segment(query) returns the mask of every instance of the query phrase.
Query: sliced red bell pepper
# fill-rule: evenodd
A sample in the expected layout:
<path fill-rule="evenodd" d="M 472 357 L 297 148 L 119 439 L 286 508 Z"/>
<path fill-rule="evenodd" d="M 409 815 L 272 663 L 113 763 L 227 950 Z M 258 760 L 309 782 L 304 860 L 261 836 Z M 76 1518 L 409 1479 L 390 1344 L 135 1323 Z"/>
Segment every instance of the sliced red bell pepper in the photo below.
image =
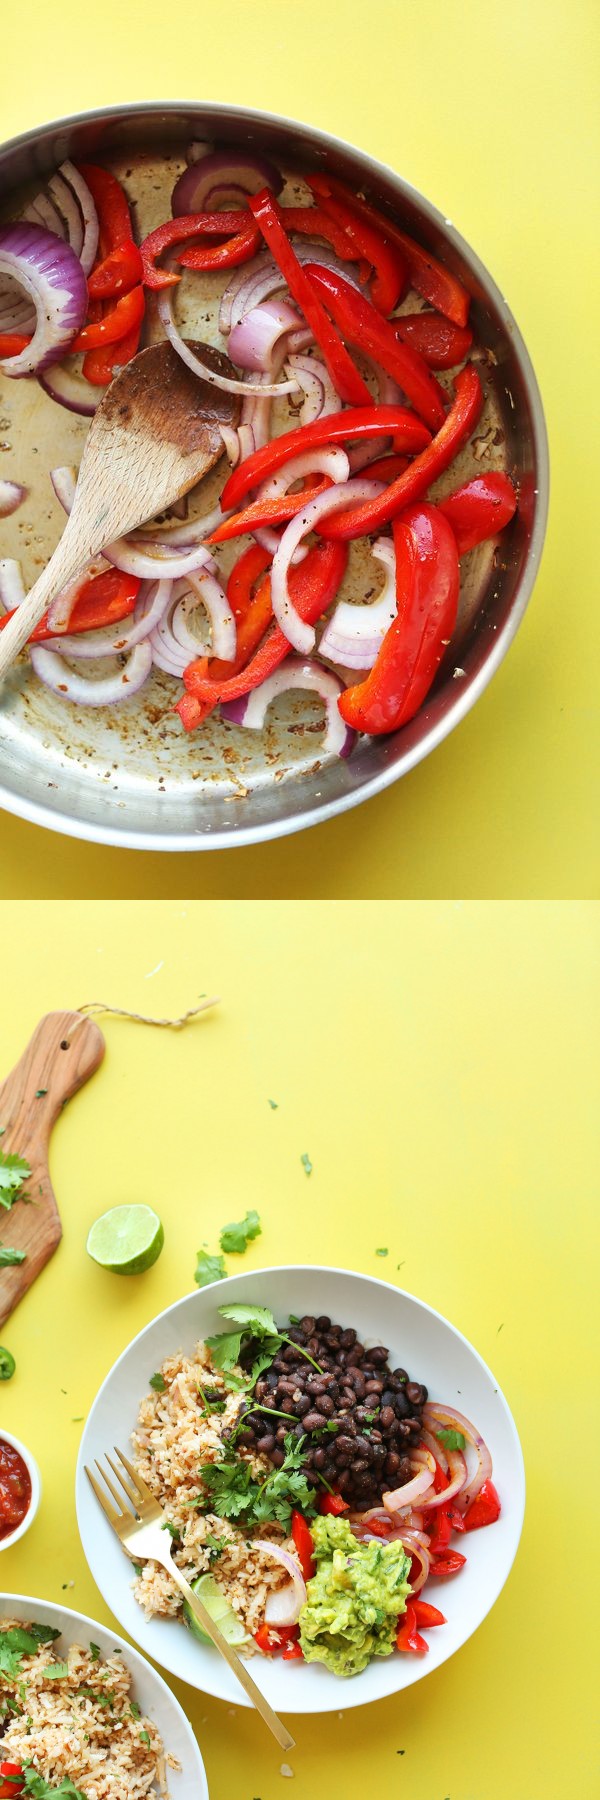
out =
<path fill-rule="evenodd" d="M 285 230 L 284 215 L 270 191 L 266 187 L 256 195 L 250 195 L 248 204 L 264 238 L 286 282 L 292 297 L 298 304 L 322 352 L 334 386 L 341 399 L 353 405 L 371 405 L 371 395 L 323 306 L 295 252 Z"/>
<path fill-rule="evenodd" d="M 7 1800 L 8 1796 L 17 1796 L 23 1793 L 24 1781 L 24 1771 L 22 1766 L 10 1761 L 0 1763 L 0 1796 Z"/>
<path fill-rule="evenodd" d="M 305 1517 L 295 1509 L 292 1513 L 291 1528 L 291 1534 L 300 1563 L 304 1580 L 308 1582 L 315 1574 L 314 1548 L 311 1530 Z"/>
<path fill-rule="evenodd" d="M 422 503 L 406 511 L 394 525 L 396 564 L 397 615 L 386 633 L 374 666 L 365 680 L 345 691 L 339 698 L 339 710 L 346 723 L 359 731 L 377 735 L 397 729 L 416 714 L 430 688 L 455 625 L 460 581 L 458 555 L 453 532 L 436 508 Z"/>
<path fill-rule="evenodd" d="M 282 1651 L 282 1660 L 304 1660 L 304 1654 L 301 1646 L 298 1641 L 293 1641 L 285 1644 Z"/>
<path fill-rule="evenodd" d="M 40 642 L 63 635 L 73 635 L 115 624 L 125 618 L 134 610 L 140 585 L 138 578 L 123 574 L 114 568 L 87 579 L 82 585 L 73 604 L 70 620 L 62 631 L 48 629 L 48 612 L 44 614 L 31 634 L 28 642 Z M 14 613 L 14 609 L 0 617 L 0 632 Z"/>
<path fill-rule="evenodd" d="M 256 502 L 222 522 L 205 540 L 207 544 L 218 544 L 253 531 L 260 527 L 271 527 L 290 520 L 306 505 L 307 494 L 305 490 L 276 496 Z M 326 477 L 311 488 L 310 493 L 311 500 L 332 485 L 330 478 Z"/>
<path fill-rule="evenodd" d="M 367 218 L 361 218 L 348 204 L 333 193 L 328 177 L 321 175 L 308 178 L 308 185 L 327 214 L 342 227 L 355 246 L 355 255 L 370 264 L 373 270 L 370 292 L 373 303 L 382 314 L 389 315 L 403 295 L 407 282 L 407 258 Z"/>
<path fill-rule="evenodd" d="M 411 1602 L 417 1626 L 426 1629 L 447 1623 L 445 1616 L 434 1606 L 421 1600 L 420 1597 L 414 1597 Z"/>
<path fill-rule="evenodd" d="M 396 1638 L 396 1648 L 402 1652 L 421 1653 L 427 1652 L 429 1647 L 425 1639 L 421 1637 L 418 1631 L 414 1603 L 408 1600 L 405 1612 L 402 1616 Z"/>
<path fill-rule="evenodd" d="M 70 345 L 70 351 L 75 352 L 84 351 L 117 343 L 141 325 L 145 310 L 145 302 L 143 286 L 139 285 L 123 295 L 99 322 L 87 323 Z"/>
<path fill-rule="evenodd" d="M 349 1510 L 349 1504 L 345 1502 L 341 1494 L 335 1493 L 321 1495 L 319 1503 L 319 1510 L 322 1515 L 340 1516 Z"/>
<path fill-rule="evenodd" d="M 454 531 L 460 556 L 464 555 L 477 544 L 501 531 L 516 512 L 517 497 L 513 484 L 507 475 L 501 472 L 492 472 L 471 479 L 437 504 Z"/>
<path fill-rule="evenodd" d="M 393 326 L 378 312 L 366 295 L 361 293 L 337 271 L 314 264 L 306 264 L 304 272 L 347 339 L 374 359 L 401 387 L 417 413 L 431 428 L 438 429 L 445 419 L 445 394 L 421 355 L 409 344 L 401 342 Z"/>
<path fill-rule="evenodd" d="M 261 684 L 280 664 L 290 652 L 290 643 L 278 626 L 274 626 L 242 672 L 229 680 L 211 681 L 206 678 L 204 661 L 194 662 L 185 670 L 183 679 L 187 691 L 177 703 L 176 709 L 186 730 L 196 729 L 220 701 L 238 699 Z M 290 590 L 294 604 L 301 617 L 309 623 L 315 623 L 328 608 L 336 595 L 346 568 L 347 554 L 342 546 L 317 546 L 290 572 Z M 345 551 L 341 558 L 322 557 L 324 548 Z M 270 577 L 265 575 L 265 584 L 268 588 L 270 604 Z"/>
<path fill-rule="evenodd" d="M 319 418 L 306 425 L 281 434 L 246 458 L 229 475 L 221 494 L 223 511 L 238 507 L 246 494 L 299 453 L 325 445 L 351 441 L 363 442 L 378 436 L 393 436 L 396 450 L 418 452 L 427 447 L 431 440 L 428 428 L 408 409 L 400 405 L 377 405 L 371 402 L 368 407 L 358 407 Z"/>
<path fill-rule="evenodd" d="M 17 355 L 28 346 L 31 341 L 31 336 L 12 333 L 0 334 L 0 358 L 7 358 Z"/>
<path fill-rule="evenodd" d="M 464 327 L 467 322 L 470 301 L 468 293 L 462 282 L 428 251 L 387 217 L 332 176 L 327 176 L 326 181 L 332 196 L 340 199 L 358 218 L 367 222 L 380 232 L 386 241 L 398 249 L 406 258 L 412 285 L 430 304 L 459 326 Z M 326 195 L 313 186 L 313 191 L 317 192 L 321 203 L 325 205 Z"/>
<path fill-rule="evenodd" d="M 452 1524 L 450 1508 L 440 1507 L 435 1509 L 430 1529 L 430 1546 L 431 1554 L 435 1555 L 444 1551 L 449 1544 L 452 1532 Z"/>
<path fill-rule="evenodd" d="M 88 292 L 92 299 L 105 299 L 123 294 L 142 281 L 142 262 L 140 252 L 134 241 L 128 200 L 121 185 L 111 172 L 100 165 L 80 163 L 79 168 L 90 189 L 98 214 L 102 258 L 88 276 Z"/>
<path fill-rule="evenodd" d="M 143 267 L 141 253 L 134 239 L 130 238 L 109 252 L 107 256 L 92 270 L 88 279 L 88 291 L 91 299 L 107 299 L 122 295 L 141 282 L 143 278 Z"/>
<path fill-rule="evenodd" d="M 391 453 L 377 459 L 372 463 L 365 465 L 361 472 L 366 479 L 375 479 L 390 482 L 403 472 L 409 465 L 409 458 L 395 453 Z"/>
<path fill-rule="evenodd" d="M 432 1484 L 436 1493 L 442 1492 L 449 1484 L 449 1478 L 444 1471 L 440 1463 L 435 1459 L 436 1463 L 435 1472 Z"/>
<path fill-rule="evenodd" d="M 456 1551 L 448 1551 L 432 1558 L 431 1571 L 432 1577 L 444 1576 L 455 1573 L 466 1563 L 466 1558 L 463 1554 Z"/>
<path fill-rule="evenodd" d="M 94 385 L 106 386 L 112 380 L 116 367 L 122 367 L 136 355 L 139 346 L 141 331 L 141 322 L 116 343 L 110 344 L 88 351 L 84 358 L 82 368 L 84 376 Z"/>
<path fill-rule="evenodd" d="M 322 238 L 329 243 L 335 252 L 342 260 L 353 261 L 358 260 L 358 253 L 352 239 L 328 212 L 317 206 L 298 207 L 284 206 L 281 210 L 281 216 L 287 232 L 296 233 L 314 238 Z"/>
<path fill-rule="evenodd" d="M 383 1520 L 374 1518 L 369 1521 L 368 1525 L 369 1533 L 386 1539 L 393 1528 L 393 1524 L 392 1519 L 387 1523 Z"/>
<path fill-rule="evenodd" d="M 407 506 L 421 496 L 442 471 L 451 463 L 460 446 L 468 437 L 478 419 L 483 403 L 483 391 L 479 377 L 473 365 L 469 364 L 456 377 L 454 402 L 440 430 L 423 451 L 415 457 L 409 468 L 378 497 L 346 512 L 331 515 L 319 522 L 319 534 L 329 539 L 350 539 L 379 530 Z"/>
<path fill-rule="evenodd" d="M 166 250 L 178 244 L 187 246 L 178 255 L 178 259 L 185 267 L 216 268 L 234 267 L 250 258 L 260 246 L 260 229 L 254 224 L 246 209 L 236 211 L 182 215 L 166 221 L 146 237 L 141 246 L 145 286 L 155 289 L 176 285 L 182 277 L 174 271 L 156 268 L 157 258 Z M 226 240 L 217 245 L 201 245 L 195 250 L 187 247 L 189 239 L 212 237 Z"/>
<path fill-rule="evenodd" d="M 299 1625 L 270 1627 L 265 1620 L 253 1635 L 260 1650 L 266 1655 L 278 1655 L 286 1645 L 296 1642 L 299 1632 Z"/>
<path fill-rule="evenodd" d="M 469 327 L 461 327 L 433 312 L 398 315 L 390 321 L 396 334 L 421 354 L 430 368 L 437 369 L 452 368 L 464 361 L 473 342 L 473 334 Z"/>
<path fill-rule="evenodd" d="M 464 1530 L 469 1531 L 484 1527 L 496 1522 L 501 1512 L 501 1502 L 496 1488 L 492 1480 L 486 1480 L 464 1514 Z"/>

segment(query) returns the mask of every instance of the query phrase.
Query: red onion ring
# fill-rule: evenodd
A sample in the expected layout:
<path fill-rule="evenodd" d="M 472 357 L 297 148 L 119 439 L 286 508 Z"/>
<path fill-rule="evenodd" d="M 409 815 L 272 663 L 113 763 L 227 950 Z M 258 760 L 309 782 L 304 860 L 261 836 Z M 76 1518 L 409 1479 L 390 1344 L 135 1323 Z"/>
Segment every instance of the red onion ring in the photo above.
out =
<path fill-rule="evenodd" d="M 173 315 L 173 304 L 171 290 L 162 290 L 158 293 L 157 309 L 166 335 L 176 352 L 182 360 L 197 376 L 224 391 L 236 394 L 254 394 L 254 384 L 227 377 L 217 372 L 198 357 L 184 340 L 175 323 Z M 297 391 L 297 384 L 293 382 L 285 382 L 281 384 L 268 386 L 265 392 L 274 397 Z"/>
<path fill-rule="evenodd" d="M 242 320 L 246 312 L 286 286 L 280 271 L 268 252 L 261 251 L 254 259 L 238 270 L 222 297 L 219 313 L 219 329 L 226 338 L 231 329 Z M 331 268 L 354 286 L 359 286 L 346 264 L 342 264 L 333 252 L 317 242 L 305 239 L 294 246 L 296 256 L 301 263 L 310 261 Z"/>
<path fill-rule="evenodd" d="M 319 653 L 330 661 L 350 669 L 365 670 L 373 667 L 383 640 L 397 613 L 395 552 L 392 539 L 380 538 L 372 545 L 372 554 L 384 567 L 386 574 L 384 586 L 376 600 L 368 605 L 358 605 L 345 601 L 338 602 L 319 642 Z"/>
<path fill-rule="evenodd" d="M 258 1550 L 285 1569 L 291 1579 L 286 1587 L 269 1593 L 265 1605 L 265 1621 L 275 1627 L 295 1624 L 306 1601 L 306 1583 L 296 1560 L 290 1553 L 277 1543 L 259 1539 L 253 1539 L 253 1549 Z"/>
<path fill-rule="evenodd" d="M 83 239 L 79 254 L 81 265 L 86 276 L 90 274 L 95 260 L 99 241 L 99 222 L 95 204 L 87 183 L 74 164 L 67 160 L 60 165 L 59 172 L 74 194 L 80 212 L 83 229 Z"/>
<path fill-rule="evenodd" d="M 279 695 L 293 689 L 303 688 L 318 693 L 325 703 L 326 713 L 326 730 L 320 754 L 347 757 L 353 745 L 356 734 L 348 730 L 339 712 L 337 701 L 344 687 L 335 675 L 316 664 L 303 663 L 291 657 L 258 687 L 241 699 L 221 704 L 221 713 L 223 717 L 254 730 L 262 729 L 268 707 Z"/>
<path fill-rule="evenodd" d="M 305 398 L 299 414 L 299 423 L 302 427 L 318 418 L 341 411 L 341 402 L 332 382 L 325 364 L 319 359 L 304 355 L 293 354 L 288 356 L 286 367 L 304 390 Z"/>
<path fill-rule="evenodd" d="M 143 579 L 178 579 L 214 562 L 205 545 L 189 543 L 172 553 L 169 545 L 154 544 L 152 554 L 138 546 L 132 539 L 125 537 L 114 541 L 105 547 L 102 554 L 109 562 L 123 573 Z"/>
<path fill-rule="evenodd" d="M 315 629 L 300 618 L 289 594 L 288 571 L 293 553 L 306 535 L 313 529 L 321 518 L 354 500 L 364 500 L 374 497 L 382 491 L 383 484 L 358 480 L 337 484 L 312 500 L 308 499 L 306 506 L 291 519 L 284 531 L 271 569 L 271 596 L 274 616 L 292 646 L 302 654 L 310 653 L 315 643 Z"/>
<path fill-rule="evenodd" d="M 418 1499 L 421 1505 L 421 1498 L 431 1485 L 431 1472 L 426 1468 L 421 1468 L 409 1481 L 395 1490 L 390 1490 L 383 1494 L 383 1504 L 387 1513 L 394 1513 L 412 1504 L 413 1500 Z"/>
<path fill-rule="evenodd" d="M 12 611 L 24 601 L 26 592 L 23 580 L 21 565 L 16 559 L 4 558 L 0 560 L 0 603 L 5 611 Z"/>
<path fill-rule="evenodd" d="M 423 1410 L 423 1420 L 427 1428 L 435 1434 L 436 1425 L 455 1430 L 461 1433 L 475 1450 L 477 1458 L 477 1467 L 460 1491 L 461 1510 L 478 1494 L 482 1485 L 492 1474 L 492 1458 L 489 1450 L 476 1427 L 459 1412 L 438 1402 L 428 1401 Z"/>
<path fill-rule="evenodd" d="M 77 257 L 80 261 L 84 238 L 84 231 L 81 211 L 72 188 L 59 170 L 48 181 L 48 194 L 65 221 L 67 233 L 67 241 Z"/>
<path fill-rule="evenodd" d="M 43 225 L 47 230 L 64 239 L 68 235 L 65 221 L 54 202 L 45 193 L 41 193 L 29 205 L 21 215 L 21 220 Z"/>
<path fill-rule="evenodd" d="M 191 610 L 197 610 L 198 599 L 207 613 L 211 628 L 211 654 L 223 661 L 234 661 L 236 654 L 236 628 L 235 619 L 223 588 L 218 580 L 213 574 L 207 572 L 199 575 L 188 575 L 187 586 L 194 596 L 191 606 L 187 603 L 185 593 L 180 599 L 177 595 L 172 617 L 171 629 L 176 642 L 187 651 L 187 657 L 198 654 L 198 641 L 188 627 L 186 615 Z"/>
<path fill-rule="evenodd" d="M 64 362 L 59 364 L 55 364 L 38 375 L 39 384 L 49 397 L 70 411 L 84 417 L 91 417 L 95 412 L 105 390 L 88 382 L 81 372 L 65 366 Z"/>
<path fill-rule="evenodd" d="M 282 335 L 301 328 L 301 319 L 295 308 L 288 301 L 274 299 L 263 303 L 249 310 L 241 321 L 231 331 L 228 344 L 228 353 L 234 362 L 242 368 L 263 372 L 268 371 L 275 346 Z"/>
<path fill-rule="evenodd" d="M 88 681 L 80 674 L 69 669 L 61 656 L 39 644 L 29 646 L 31 662 L 37 677 L 56 695 L 75 704 L 97 707 L 110 706 L 128 699 L 138 692 L 146 680 L 152 665 L 152 653 L 149 639 L 134 648 L 123 667 L 113 674 Z"/>
<path fill-rule="evenodd" d="M 4 359 L 0 365 L 11 378 L 35 373 L 61 358 L 82 324 L 87 310 L 87 284 L 80 262 L 70 246 L 41 227 L 29 223 L 0 227 L 0 272 L 14 276 L 36 307 L 36 327 L 30 344 L 18 354 Z"/>
<path fill-rule="evenodd" d="M 16 511 L 21 504 L 27 493 L 28 489 L 22 485 L 6 479 L 0 479 L 0 518 L 7 517 Z"/>
<path fill-rule="evenodd" d="M 258 193 L 261 188 L 268 187 L 277 196 L 283 187 L 283 179 L 279 171 L 270 160 L 257 154 L 231 151 L 203 151 L 199 158 L 193 157 L 188 166 L 177 180 L 173 191 L 171 204 L 173 217 L 196 212 L 212 212 L 231 203 L 244 202 L 249 194 Z"/>

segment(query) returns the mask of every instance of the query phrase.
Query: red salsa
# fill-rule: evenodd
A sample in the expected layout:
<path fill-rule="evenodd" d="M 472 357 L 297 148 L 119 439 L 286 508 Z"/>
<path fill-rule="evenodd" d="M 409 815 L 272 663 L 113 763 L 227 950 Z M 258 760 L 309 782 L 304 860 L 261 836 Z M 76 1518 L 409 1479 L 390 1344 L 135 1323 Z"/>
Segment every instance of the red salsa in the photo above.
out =
<path fill-rule="evenodd" d="M 0 1437 L 0 1539 L 9 1535 L 20 1525 L 27 1513 L 31 1500 L 31 1481 L 28 1469 L 18 1451 L 10 1444 Z"/>

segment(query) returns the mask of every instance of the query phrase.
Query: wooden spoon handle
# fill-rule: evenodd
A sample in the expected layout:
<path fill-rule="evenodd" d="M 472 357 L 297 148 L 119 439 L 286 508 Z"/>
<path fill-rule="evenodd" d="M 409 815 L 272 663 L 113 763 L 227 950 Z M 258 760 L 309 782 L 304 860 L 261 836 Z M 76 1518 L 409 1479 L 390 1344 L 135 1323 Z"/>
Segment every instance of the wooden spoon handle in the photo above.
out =
<path fill-rule="evenodd" d="M 50 1257 L 61 1238 L 61 1224 L 48 1170 L 48 1147 L 51 1130 L 63 1106 L 97 1069 L 104 1055 L 104 1038 L 97 1024 L 78 1012 L 55 1012 L 42 1018 L 22 1057 L 0 1087 L 0 1149 L 18 1155 L 28 1162 L 32 1174 L 26 1185 L 30 1203 L 18 1200 L 9 1211 L 0 1210 L 0 1239 L 25 1253 L 24 1263 L 0 1269 L 0 1325 L 6 1319 Z"/>

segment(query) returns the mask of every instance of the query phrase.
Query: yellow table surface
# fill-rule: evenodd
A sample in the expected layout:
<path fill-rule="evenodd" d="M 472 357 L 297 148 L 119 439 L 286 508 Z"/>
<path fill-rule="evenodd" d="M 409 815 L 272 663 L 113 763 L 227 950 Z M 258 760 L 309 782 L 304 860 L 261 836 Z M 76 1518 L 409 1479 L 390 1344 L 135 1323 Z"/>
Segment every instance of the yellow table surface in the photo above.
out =
<path fill-rule="evenodd" d="M 17 1375 L 0 1389 L 0 1423 L 24 1437 L 40 1461 L 45 1491 L 40 1516 L 23 1543 L 0 1557 L 3 1588 L 46 1596 L 108 1621 L 109 1617 L 84 1562 L 75 1524 L 73 1477 L 82 1421 L 102 1379 L 122 1348 L 157 1312 L 192 1288 L 196 1248 L 205 1239 L 216 1249 L 219 1227 L 254 1205 L 262 1216 L 263 1236 L 229 1269 L 304 1260 L 342 1265 L 401 1284 L 452 1319 L 490 1364 L 512 1407 L 526 1457 L 528 1503 L 522 1543 L 506 1589 L 475 1637 L 445 1666 L 403 1694 L 364 1710 L 340 1711 L 322 1719 L 297 1718 L 293 1800 L 572 1800 L 591 1800 L 594 1789 L 587 1737 L 597 1630 L 594 1447 L 591 1325 L 597 1313 L 593 1268 L 594 1206 L 593 1069 L 598 990 L 594 909 L 582 902 L 539 905 L 304 906 L 150 903 L 137 910 L 94 902 L 80 908 L 5 906 L 2 940 L 12 946 L 2 976 L 1 1072 L 9 1070 L 42 1012 L 99 998 L 139 1011 L 180 1014 L 203 991 L 221 993 L 219 1011 L 174 1035 L 107 1018 L 105 1063 L 58 1121 L 52 1151 L 52 1172 L 65 1230 L 60 1250 L 0 1335 L 16 1356 Z M 282 1756 L 255 1717 L 177 1686 L 205 1755 L 212 1800 L 280 1800 Z M 108 1205 L 134 1200 L 153 1202 L 166 1223 L 165 1251 L 150 1273 L 130 1280 L 100 1271 L 84 1254 L 88 1225 Z M 314 1166 L 308 1178 L 299 1159 L 306 1151 Z"/>
<path fill-rule="evenodd" d="M 592 371 L 597 341 L 597 277 L 589 252 L 594 212 L 592 170 L 598 136 L 593 110 L 597 11 L 590 0 L 540 0 L 403 6 L 394 0 L 237 0 L 211 7 L 188 0 L 171 11 L 162 0 L 127 7 L 123 0 L 104 0 L 100 8 L 63 0 L 58 14 L 45 0 L 30 0 L 24 14 L 14 5 L 3 22 L 3 134 L 9 136 L 50 117 L 128 99 L 202 97 L 281 111 L 338 134 L 394 166 L 443 208 L 476 247 L 513 307 L 536 366 L 550 426 L 553 494 L 546 552 L 533 600 L 508 659 L 473 712 L 439 751 L 389 792 L 321 829 L 269 846 L 196 857 L 145 856 L 68 842 L 10 817 L 3 818 L 0 896 L 41 895 L 311 897 L 587 897 L 595 891 L 590 830 L 598 653 L 596 495 L 591 446 L 598 382 Z"/>

